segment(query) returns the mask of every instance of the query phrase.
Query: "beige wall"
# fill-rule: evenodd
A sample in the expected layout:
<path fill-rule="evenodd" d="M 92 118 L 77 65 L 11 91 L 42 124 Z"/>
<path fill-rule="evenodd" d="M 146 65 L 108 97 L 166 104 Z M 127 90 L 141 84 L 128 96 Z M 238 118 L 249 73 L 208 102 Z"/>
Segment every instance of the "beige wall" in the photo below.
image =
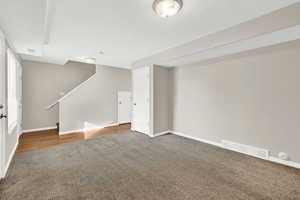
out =
<path fill-rule="evenodd" d="M 66 92 L 73 88 L 88 78 L 95 73 L 95 66 L 87 64 L 74 62 L 70 62 L 63 66 L 38 62 L 24 61 L 23 65 L 23 130 L 24 130 L 56 126 L 59 117 L 58 106 L 55 107 L 50 110 L 45 110 L 45 107 L 49 105 L 59 98 L 61 92 Z"/>
<path fill-rule="evenodd" d="M 70 94 L 67 98 L 60 102 L 60 132 L 62 133 L 89 128 L 106 126 L 108 125 L 117 123 L 117 91 L 131 91 L 131 74 L 130 70 L 103 66 L 97 66 L 97 73 L 90 79 L 78 88 L 75 92 Z"/>
<path fill-rule="evenodd" d="M 153 120 L 154 120 L 153 124 L 154 128 L 154 135 L 160 133 L 164 132 L 169 130 L 169 115 L 170 111 L 169 107 L 170 101 L 170 73 L 171 69 L 159 66 L 154 66 L 153 69 L 153 87 L 154 85 L 153 94 L 153 105 L 154 113 L 153 111 L 154 116 Z"/>
<path fill-rule="evenodd" d="M 278 152 L 285 152 L 289 154 L 291 159 L 300 163 L 299 145 L 300 137 L 299 131 L 300 117 L 300 95 L 299 91 L 300 81 L 300 41 L 296 41 L 273 47 L 270 47 L 241 54 L 190 66 L 184 66 L 178 67 L 172 70 L 172 81 L 173 85 L 172 90 L 173 105 L 171 123 L 174 131 L 186 134 L 191 136 L 216 142 L 221 142 L 221 140 L 226 140 L 254 146 L 271 150 L 272 155 L 277 156 Z"/>

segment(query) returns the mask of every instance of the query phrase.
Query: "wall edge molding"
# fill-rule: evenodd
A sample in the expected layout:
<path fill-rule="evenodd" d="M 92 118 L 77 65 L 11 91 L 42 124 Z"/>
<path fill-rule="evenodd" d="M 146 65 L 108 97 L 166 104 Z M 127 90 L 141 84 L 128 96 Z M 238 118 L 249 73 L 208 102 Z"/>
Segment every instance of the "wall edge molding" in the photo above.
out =
<path fill-rule="evenodd" d="M 9 157 L 9 159 L 7 163 L 4 167 L 3 172 L 0 177 L 0 179 L 5 178 L 9 169 L 10 165 L 15 154 L 19 143 L 19 140 L 18 140 L 14 147 L 14 148 Z"/>
<path fill-rule="evenodd" d="M 279 164 L 295 168 L 300 169 L 300 163 L 294 161 L 290 161 L 282 160 L 278 158 L 271 156 L 265 159 L 266 158 L 257 157 L 253 155 L 241 152 L 236 151 L 235 152 L 241 153 L 253 157 L 264 160 Z M 210 140 L 203 139 L 185 134 L 183 133 L 172 131 L 170 131 L 170 133 L 175 135 L 190 139 L 194 140 L 208 144 L 221 148 L 232 151 L 235 151 L 233 150 L 229 148 L 226 148 L 222 143 L 210 141 Z"/>
<path fill-rule="evenodd" d="M 48 130 L 56 129 L 58 127 L 54 126 L 50 126 L 52 127 L 37 128 L 33 129 L 22 130 L 21 134 L 25 133 L 34 132 Z"/>
<path fill-rule="evenodd" d="M 169 130 L 163 132 L 152 134 L 154 135 L 149 137 L 153 138 L 157 137 L 171 133 L 173 132 Z"/>
<path fill-rule="evenodd" d="M 65 135 L 74 133 L 79 132 L 89 131 L 94 130 L 105 128 L 114 126 L 118 126 L 120 124 L 118 123 L 114 123 L 112 124 L 104 124 L 106 125 L 90 128 L 85 128 L 72 130 L 62 131 L 59 132 L 59 135 Z"/>

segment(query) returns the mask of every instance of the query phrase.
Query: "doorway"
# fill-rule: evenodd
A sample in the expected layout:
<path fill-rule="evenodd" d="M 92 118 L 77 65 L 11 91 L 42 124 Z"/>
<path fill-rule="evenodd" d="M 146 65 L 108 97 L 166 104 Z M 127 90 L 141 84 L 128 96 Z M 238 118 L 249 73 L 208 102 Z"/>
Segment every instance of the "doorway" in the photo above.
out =
<path fill-rule="evenodd" d="M 143 68 L 138 68 L 133 70 L 132 72 L 133 96 L 133 109 L 132 126 L 132 130 L 143 133 L 149 135 L 150 135 L 150 109 L 151 105 L 150 98 L 150 76 L 151 68 L 149 67 L 141 67 Z"/>
<path fill-rule="evenodd" d="M 131 98 L 131 92 L 125 91 L 119 91 L 118 94 L 118 124 L 122 124 L 131 123 L 131 107 L 132 103 Z"/>

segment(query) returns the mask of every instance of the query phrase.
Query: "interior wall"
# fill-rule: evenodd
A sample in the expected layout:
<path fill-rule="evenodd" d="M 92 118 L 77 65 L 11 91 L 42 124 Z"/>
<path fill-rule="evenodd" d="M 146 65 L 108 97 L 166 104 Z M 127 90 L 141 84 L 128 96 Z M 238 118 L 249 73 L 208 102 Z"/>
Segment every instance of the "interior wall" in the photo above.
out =
<path fill-rule="evenodd" d="M 118 104 L 117 99 L 117 91 L 131 91 L 131 71 L 127 69 L 123 69 L 103 66 L 97 66 L 97 73 L 90 79 L 82 85 L 74 92 L 60 102 L 60 132 L 63 133 L 79 130 L 99 127 L 116 124 L 118 120 L 117 111 Z"/>
<path fill-rule="evenodd" d="M 169 130 L 169 107 L 170 101 L 169 97 L 170 89 L 170 73 L 171 69 L 165 67 L 154 65 L 153 68 L 153 101 L 154 113 L 153 111 L 154 116 L 153 120 L 154 120 L 153 124 L 154 128 L 154 135 L 157 134 L 164 132 Z"/>
<path fill-rule="evenodd" d="M 75 62 L 69 62 L 64 66 L 53 64 L 29 61 L 24 61 L 23 66 L 23 130 L 35 129 L 49 127 L 55 127 L 57 122 L 59 121 L 59 113 L 58 106 L 53 107 L 51 110 L 46 110 L 45 108 L 60 98 L 62 94 L 61 93 L 67 92 L 75 87 L 87 79 L 95 73 L 95 65 L 93 65 Z"/>
<path fill-rule="evenodd" d="M 293 42 L 217 59 L 204 63 L 195 64 L 190 66 L 180 66 L 173 69 L 171 73 L 172 86 L 172 109 L 171 126 L 174 131 L 194 137 L 220 143 L 222 139 L 267 149 L 271 151 L 271 155 L 277 156 L 278 152 L 285 152 L 289 154 L 291 160 L 300 162 L 299 146 L 300 136 L 299 132 L 300 116 L 300 95 L 299 90 L 300 80 L 299 76 L 300 72 L 300 40 Z"/>

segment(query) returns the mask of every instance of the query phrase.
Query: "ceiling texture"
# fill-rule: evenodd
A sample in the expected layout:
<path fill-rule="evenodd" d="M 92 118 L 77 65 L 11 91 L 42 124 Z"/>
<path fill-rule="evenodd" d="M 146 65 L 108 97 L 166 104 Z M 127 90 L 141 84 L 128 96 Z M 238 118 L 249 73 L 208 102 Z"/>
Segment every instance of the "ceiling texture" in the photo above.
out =
<path fill-rule="evenodd" d="M 215 0 L 184 0 L 184 6 L 180 13 L 173 17 L 166 19 L 158 17 L 152 10 L 152 0 L 44 0 L 0 0 L 0 24 L 1 28 L 16 51 L 23 59 L 60 64 L 65 64 L 68 60 L 81 61 L 78 57 L 96 58 L 96 64 L 105 65 L 116 67 L 129 68 L 136 64 L 148 64 L 142 60 L 148 60 L 156 64 L 155 55 L 162 64 L 168 64 L 166 61 L 162 62 L 161 56 L 172 49 L 176 49 L 177 57 L 187 53 L 178 54 L 178 48 L 197 40 L 219 33 L 218 37 L 223 38 L 223 31 L 234 27 L 271 13 L 279 9 L 294 5 L 300 2 L 300 0 Z M 199 47 L 194 47 L 194 51 L 199 51 Z M 176 65 L 173 59 L 170 64 Z M 205 50 L 202 43 L 201 51 Z M 212 46 L 206 46 L 210 51 Z"/>

